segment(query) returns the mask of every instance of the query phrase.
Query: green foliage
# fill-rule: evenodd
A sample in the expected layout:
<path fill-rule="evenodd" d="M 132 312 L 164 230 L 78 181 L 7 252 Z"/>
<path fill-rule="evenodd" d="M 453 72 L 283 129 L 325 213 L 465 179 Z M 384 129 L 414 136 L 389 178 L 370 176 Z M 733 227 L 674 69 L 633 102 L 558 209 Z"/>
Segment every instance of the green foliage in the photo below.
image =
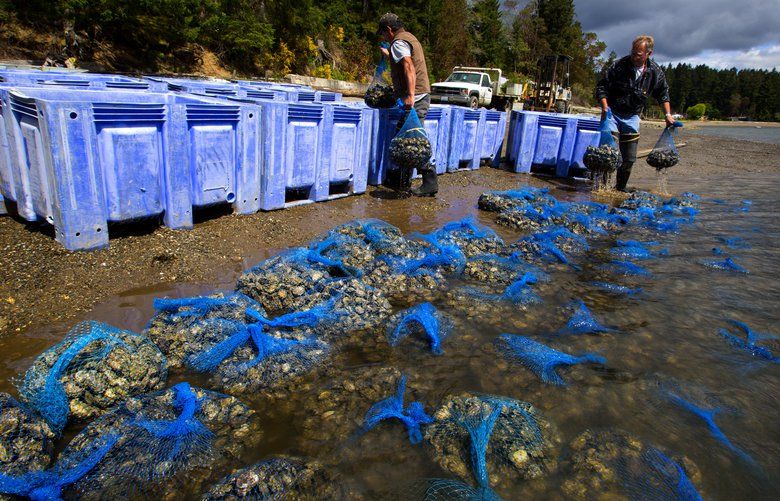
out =
<path fill-rule="evenodd" d="M 702 118 L 706 113 L 707 108 L 707 104 L 703 103 L 700 103 L 696 105 L 689 107 L 686 111 L 686 115 L 688 119 L 697 120 Z"/>
<path fill-rule="evenodd" d="M 479 65 L 485 67 L 503 67 L 508 44 L 500 12 L 500 2 L 496 0 L 476 0 L 473 5 L 473 32 L 475 40 L 475 44 L 478 49 L 476 56 Z"/>
<path fill-rule="evenodd" d="M 718 70 L 703 65 L 693 66 L 685 64 L 679 64 L 675 66 L 668 65 L 664 70 L 670 85 L 670 103 L 673 109 L 684 110 L 693 103 L 710 103 L 711 108 L 705 111 L 706 115 L 712 118 L 714 113 L 720 116 L 723 112 L 729 116 L 746 116 L 755 120 L 775 120 L 775 115 L 780 112 L 780 73 L 776 70 L 744 69 L 739 71 L 735 68 Z"/>

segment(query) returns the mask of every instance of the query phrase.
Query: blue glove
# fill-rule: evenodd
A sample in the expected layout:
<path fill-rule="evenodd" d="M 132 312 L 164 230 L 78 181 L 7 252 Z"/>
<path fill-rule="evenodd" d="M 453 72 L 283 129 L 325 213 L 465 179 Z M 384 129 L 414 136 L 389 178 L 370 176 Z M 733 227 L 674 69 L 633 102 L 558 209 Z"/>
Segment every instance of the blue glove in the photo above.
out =
<path fill-rule="evenodd" d="M 404 110 L 404 104 L 402 99 L 398 98 L 397 97 L 396 103 L 396 107 L 401 110 Z"/>

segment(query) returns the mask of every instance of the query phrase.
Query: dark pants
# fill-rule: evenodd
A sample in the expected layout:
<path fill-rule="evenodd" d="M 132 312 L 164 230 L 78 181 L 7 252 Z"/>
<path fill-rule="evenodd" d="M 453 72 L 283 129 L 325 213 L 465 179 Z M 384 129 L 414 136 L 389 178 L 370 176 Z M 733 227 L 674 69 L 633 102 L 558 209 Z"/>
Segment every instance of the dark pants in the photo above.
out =
<path fill-rule="evenodd" d="M 622 158 L 622 162 L 617 171 L 615 188 L 622 191 L 626 189 L 626 186 L 631 173 L 632 168 L 637 156 L 638 141 L 640 136 L 637 132 L 636 134 L 620 134 L 619 139 L 619 146 Z"/>
<path fill-rule="evenodd" d="M 394 189 L 408 190 L 411 185 L 412 169 L 407 169 L 399 168 L 394 170 L 387 170 L 385 178 L 384 185 Z M 414 104 L 414 108 L 421 122 L 423 122 L 429 110 L 431 102 L 429 94 Z M 395 133 L 397 134 L 400 130 L 408 117 L 410 110 L 406 110 L 398 121 L 396 125 Z M 426 166 L 417 167 L 421 171 L 435 168 L 429 164 Z"/>

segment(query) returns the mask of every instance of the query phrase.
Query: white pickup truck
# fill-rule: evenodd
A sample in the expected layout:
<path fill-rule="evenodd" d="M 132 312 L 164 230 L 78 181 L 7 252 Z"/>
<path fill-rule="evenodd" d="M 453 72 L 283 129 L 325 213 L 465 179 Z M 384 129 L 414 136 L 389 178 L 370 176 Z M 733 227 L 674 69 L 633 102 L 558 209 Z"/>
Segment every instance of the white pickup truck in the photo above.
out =
<path fill-rule="evenodd" d="M 431 87 L 431 102 L 455 104 L 477 108 L 481 106 L 505 110 L 511 110 L 515 101 L 521 99 L 523 84 L 507 84 L 502 77 L 502 70 L 494 68 L 456 67 L 445 81 L 434 83 Z"/>

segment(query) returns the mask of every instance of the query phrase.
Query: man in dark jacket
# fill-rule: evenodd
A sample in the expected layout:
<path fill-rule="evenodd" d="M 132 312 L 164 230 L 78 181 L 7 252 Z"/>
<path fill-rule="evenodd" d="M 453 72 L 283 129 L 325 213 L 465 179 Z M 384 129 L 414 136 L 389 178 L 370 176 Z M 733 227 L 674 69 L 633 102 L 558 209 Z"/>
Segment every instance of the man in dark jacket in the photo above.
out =
<path fill-rule="evenodd" d="M 413 106 L 422 123 L 430 107 L 430 86 L 425 56 L 421 45 L 414 35 L 404 29 L 403 24 L 397 14 L 387 13 L 380 18 L 377 34 L 390 44 L 390 49 L 380 49 L 389 60 L 395 96 L 403 102 L 405 113 L 397 123 L 396 132 L 399 131 Z M 410 190 L 416 196 L 435 196 L 438 190 L 437 175 L 434 165 L 429 164 L 417 167 L 423 179 L 422 186 Z M 411 172 L 400 169 L 387 172 L 386 184 L 395 188 L 408 189 L 410 185 Z"/>
<path fill-rule="evenodd" d="M 646 105 L 648 96 L 655 98 L 663 110 L 667 127 L 672 126 L 675 121 L 671 114 L 669 100 L 669 88 L 663 71 L 650 57 L 653 51 L 654 41 L 651 36 L 643 35 L 633 40 L 631 54 L 620 59 L 604 71 L 596 87 L 596 97 L 602 107 L 602 121 L 605 117 L 607 112 L 611 108 L 613 117 L 610 126 L 613 134 L 618 134 L 622 163 L 617 172 L 616 190 L 625 191 L 632 167 L 636 159 L 640 128 L 640 114 Z"/>

